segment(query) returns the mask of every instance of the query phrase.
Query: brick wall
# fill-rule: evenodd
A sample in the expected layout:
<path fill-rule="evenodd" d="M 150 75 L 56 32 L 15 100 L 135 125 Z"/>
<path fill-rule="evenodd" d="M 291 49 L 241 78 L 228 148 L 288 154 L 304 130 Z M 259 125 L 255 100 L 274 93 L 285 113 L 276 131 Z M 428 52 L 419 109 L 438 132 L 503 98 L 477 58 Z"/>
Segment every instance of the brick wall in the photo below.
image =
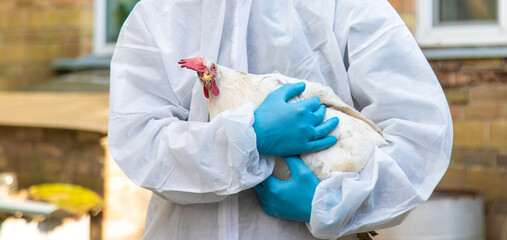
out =
<path fill-rule="evenodd" d="M 437 191 L 457 190 L 462 191 L 472 191 L 480 193 L 484 196 L 486 213 L 486 231 L 488 240 L 505 239 L 507 232 L 507 96 L 507 58 L 486 58 L 484 59 L 466 59 L 434 60 L 430 62 L 443 88 L 450 106 L 454 127 L 454 143 L 450 166 L 447 172 L 437 187 Z M 415 21 L 415 0 L 389 0 L 408 26 L 413 32 Z"/>
<path fill-rule="evenodd" d="M 17 173 L 20 188 L 26 188 L 35 184 L 54 182 L 61 182 L 82 185 L 92 189 L 98 193 L 103 195 L 104 185 L 103 172 L 104 150 L 100 143 L 103 134 L 83 131 L 24 127 L 14 127 L 0 126 L 0 172 L 7 171 L 13 171 Z"/>
<path fill-rule="evenodd" d="M 0 172 L 16 172 L 18 179 L 18 185 L 21 190 L 35 184 L 61 182 L 80 185 L 92 189 L 104 197 L 104 164 L 106 152 L 102 142 L 104 134 L 85 131 L 41 128 L 0 126 Z M 91 239 L 101 239 L 102 231 L 102 217 L 99 213 L 98 217 L 92 217 L 91 228 Z"/>
<path fill-rule="evenodd" d="M 103 196 L 106 205 L 101 214 L 91 217 L 91 240 L 128 240 L 141 239 L 143 234 L 146 211 L 151 196 L 151 192 L 132 183 L 119 168 L 110 155 L 107 146 L 107 136 L 101 133 L 85 131 L 29 127 L 0 126 L 0 172 L 16 172 L 20 189 L 36 184 L 59 182 L 82 185 L 93 190 Z M 123 201 L 128 197 L 129 201 Z"/>
<path fill-rule="evenodd" d="M 93 12 L 93 0 L 0 0 L 0 90 L 25 86 L 47 80 L 52 73 L 51 65 L 54 60 L 60 58 L 72 58 L 90 54 L 92 50 Z"/>
<path fill-rule="evenodd" d="M 485 200 L 488 239 L 500 239 L 507 229 L 507 92 L 507 72 L 506 59 L 458 59 L 452 60 L 430 61 L 440 82 L 444 88 L 450 107 L 454 125 L 454 137 L 453 152 L 449 169 L 436 190 L 469 190 L 481 193 Z"/>

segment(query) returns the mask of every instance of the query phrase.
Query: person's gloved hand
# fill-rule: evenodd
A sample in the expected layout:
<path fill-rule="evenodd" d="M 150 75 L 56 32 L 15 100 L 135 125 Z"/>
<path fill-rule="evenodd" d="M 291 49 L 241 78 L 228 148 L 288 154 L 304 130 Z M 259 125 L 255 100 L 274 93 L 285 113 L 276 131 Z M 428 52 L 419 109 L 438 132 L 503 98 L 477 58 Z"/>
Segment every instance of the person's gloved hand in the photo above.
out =
<path fill-rule="evenodd" d="M 285 160 L 291 172 L 291 178 L 286 181 L 280 180 L 272 175 L 262 182 L 254 187 L 256 192 L 265 212 L 272 216 L 284 219 L 297 221 L 308 222 L 310 221 L 312 202 L 315 191 L 320 181 L 303 162 L 299 157 L 293 156 L 289 157 L 286 157 Z"/>
<path fill-rule="evenodd" d="M 321 150 L 332 146 L 338 139 L 334 136 L 325 136 L 330 132 L 338 125 L 339 120 L 335 117 L 323 122 L 326 111 L 326 107 L 320 104 L 320 98 L 314 97 L 295 103 L 286 103 L 289 99 L 303 92 L 306 85 L 302 82 L 294 84 L 288 84 L 283 86 L 269 94 L 255 111 L 254 116 L 255 120 L 253 125 L 257 138 L 257 148 L 260 155 L 282 156 L 298 155 L 304 153 Z"/>

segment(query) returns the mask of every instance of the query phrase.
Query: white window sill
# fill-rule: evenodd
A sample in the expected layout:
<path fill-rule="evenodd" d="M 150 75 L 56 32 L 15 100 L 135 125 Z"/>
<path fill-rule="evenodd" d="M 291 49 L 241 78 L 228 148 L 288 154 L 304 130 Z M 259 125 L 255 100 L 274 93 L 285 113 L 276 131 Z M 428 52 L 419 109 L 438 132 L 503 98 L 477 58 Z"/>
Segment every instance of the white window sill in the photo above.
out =
<path fill-rule="evenodd" d="M 53 68 L 58 71 L 73 71 L 86 69 L 101 68 L 110 68 L 111 56 L 105 57 L 100 56 L 92 55 L 87 56 L 75 59 L 57 59 L 53 64 Z"/>
<path fill-rule="evenodd" d="M 497 46 L 495 47 L 473 47 L 445 48 L 423 48 L 422 50 L 424 54 L 428 60 L 454 59 L 463 59 L 486 58 L 503 58 L 507 57 L 507 46 Z"/>

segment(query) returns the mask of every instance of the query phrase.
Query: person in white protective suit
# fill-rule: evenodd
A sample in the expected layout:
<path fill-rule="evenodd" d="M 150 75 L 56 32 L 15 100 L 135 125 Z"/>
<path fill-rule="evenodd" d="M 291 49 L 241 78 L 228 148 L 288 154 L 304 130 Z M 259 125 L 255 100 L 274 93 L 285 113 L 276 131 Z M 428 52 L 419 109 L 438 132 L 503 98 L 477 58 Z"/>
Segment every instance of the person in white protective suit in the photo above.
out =
<path fill-rule="evenodd" d="M 143 0 L 138 3 L 124 24 L 117 42 L 111 66 L 109 145 L 113 157 L 131 181 L 154 192 L 147 213 L 144 239 L 297 239 L 334 238 L 353 239 L 354 233 L 389 227 L 400 223 L 409 211 L 429 197 L 448 166 L 452 142 L 452 125 L 448 106 L 442 90 L 433 72 L 405 24 L 386 0 L 271 1 L 265 0 Z M 308 223 L 285 220 L 265 214 L 253 188 L 270 176 L 275 162 L 258 154 L 253 126 L 255 105 L 247 104 L 233 112 L 225 112 L 210 121 L 202 87 L 193 72 L 181 70 L 178 61 L 183 58 L 201 56 L 222 65 L 242 71 L 259 74 L 278 72 L 291 77 L 317 82 L 328 86 L 348 104 L 356 108 L 380 127 L 389 145 L 377 149 L 372 158 L 361 172 L 343 172 L 321 181 L 316 188 L 311 207 L 311 217 Z"/>

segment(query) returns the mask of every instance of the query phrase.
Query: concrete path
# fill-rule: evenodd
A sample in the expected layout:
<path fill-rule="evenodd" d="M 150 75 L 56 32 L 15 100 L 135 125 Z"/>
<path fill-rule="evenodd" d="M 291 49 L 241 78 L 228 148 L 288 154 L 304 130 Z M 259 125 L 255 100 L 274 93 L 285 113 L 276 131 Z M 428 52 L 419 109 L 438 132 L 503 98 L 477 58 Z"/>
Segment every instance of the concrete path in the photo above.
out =
<path fill-rule="evenodd" d="M 42 127 L 87 130 L 103 133 L 107 133 L 109 92 L 93 92 L 89 93 L 83 92 L 0 92 L 0 125 L 35 127 Z"/>

